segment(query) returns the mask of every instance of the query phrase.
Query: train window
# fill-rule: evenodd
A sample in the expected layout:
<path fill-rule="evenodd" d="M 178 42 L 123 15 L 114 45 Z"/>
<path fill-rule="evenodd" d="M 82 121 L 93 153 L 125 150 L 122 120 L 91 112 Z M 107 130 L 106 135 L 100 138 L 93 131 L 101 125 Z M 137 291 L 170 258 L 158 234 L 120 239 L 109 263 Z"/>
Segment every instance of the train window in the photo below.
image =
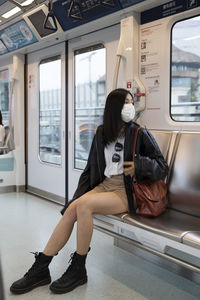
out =
<path fill-rule="evenodd" d="M 75 65 L 75 98 L 74 113 L 75 119 L 74 144 L 74 167 L 78 169 L 84 169 L 87 161 L 90 148 L 94 134 L 98 125 L 102 124 L 102 120 L 105 103 L 105 86 L 106 64 L 106 51 L 102 43 L 94 46 L 75 51 L 74 55 L 75 59 L 74 61 Z"/>
<path fill-rule="evenodd" d="M 175 24 L 172 29 L 172 43 L 171 66 L 171 115 L 173 120 L 178 121 L 200 121 L 200 55 L 199 57 L 200 49 L 200 16 L 181 21 L 180 21 Z"/>
<path fill-rule="evenodd" d="M 4 126 L 9 124 L 9 71 L 7 70 L 0 70 L 0 109 L 2 113 L 2 115 Z"/>
<path fill-rule="evenodd" d="M 61 59 L 59 56 L 46 60 L 41 61 L 39 67 L 40 94 L 39 111 L 39 153 L 41 161 L 54 164 L 61 165 Z"/>

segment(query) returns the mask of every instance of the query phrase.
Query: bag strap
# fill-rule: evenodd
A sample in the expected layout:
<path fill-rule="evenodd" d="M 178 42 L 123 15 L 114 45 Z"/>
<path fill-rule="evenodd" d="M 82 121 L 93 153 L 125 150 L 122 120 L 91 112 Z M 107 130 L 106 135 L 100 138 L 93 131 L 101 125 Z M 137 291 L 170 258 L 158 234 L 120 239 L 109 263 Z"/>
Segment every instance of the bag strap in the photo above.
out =
<path fill-rule="evenodd" d="M 136 128 L 134 132 L 133 143 L 133 163 L 134 161 L 135 156 L 136 146 L 137 138 L 139 130 L 139 128 L 140 127 Z M 134 175 L 133 178 L 133 183 L 137 183 L 136 179 L 136 175 Z"/>
<path fill-rule="evenodd" d="M 136 128 L 134 133 L 133 144 L 133 162 L 135 157 L 136 143 L 139 130 L 139 128 Z"/>

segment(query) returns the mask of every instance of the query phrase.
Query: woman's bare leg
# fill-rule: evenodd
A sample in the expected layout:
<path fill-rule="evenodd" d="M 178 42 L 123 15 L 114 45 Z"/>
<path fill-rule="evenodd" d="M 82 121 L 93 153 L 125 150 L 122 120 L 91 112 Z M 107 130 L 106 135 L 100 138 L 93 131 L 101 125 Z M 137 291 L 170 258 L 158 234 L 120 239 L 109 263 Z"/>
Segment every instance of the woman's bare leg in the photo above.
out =
<path fill-rule="evenodd" d="M 113 192 L 109 192 L 97 193 L 95 191 L 91 191 L 91 192 L 84 195 L 78 199 L 76 204 L 77 208 L 77 253 L 81 255 L 87 254 L 91 239 L 93 231 L 93 219 L 92 214 L 96 213 L 103 214 L 116 214 L 128 211 L 128 201 L 126 205 L 121 198 L 117 194 Z"/>
<path fill-rule="evenodd" d="M 65 212 L 63 216 L 55 228 L 43 252 L 45 255 L 52 256 L 56 255 L 63 247 L 67 242 L 70 236 L 73 229 L 74 223 L 75 223 L 77 218 L 76 215 L 76 206 L 73 202 Z"/>
<path fill-rule="evenodd" d="M 52 256 L 56 255 L 64 246 L 67 242 L 70 236 L 73 229 L 74 224 L 77 220 L 77 253 L 82 255 L 87 254 L 90 243 L 93 231 L 93 220 L 92 215 L 93 213 L 106 214 L 115 214 L 124 212 L 128 210 L 128 202 L 127 206 L 121 199 L 118 195 L 113 192 L 98 193 L 95 191 L 90 191 L 72 203 L 66 211 L 54 230 L 43 252 L 45 255 Z"/>
<path fill-rule="evenodd" d="M 47 243 L 43 252 L 45 255 L 52 256 L 56 255 L 64 246 L 67 242 L 70 237 L 75 221 L 76 223 L 77 217 L 77 199 L 68 207 L 61 219 L 55 228 L 50 238 Z M 93 191 L 89 191 L 89 192 L 84 195 L 87 195 L 91 193 L 95 193 Z"/>

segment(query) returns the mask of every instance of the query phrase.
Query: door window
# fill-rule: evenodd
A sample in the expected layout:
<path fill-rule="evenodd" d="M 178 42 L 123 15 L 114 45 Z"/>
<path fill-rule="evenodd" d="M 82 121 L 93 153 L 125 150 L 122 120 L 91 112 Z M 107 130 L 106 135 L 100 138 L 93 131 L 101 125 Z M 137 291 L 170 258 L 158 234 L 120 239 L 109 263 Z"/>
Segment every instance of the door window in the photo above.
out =
<path fill-rule="evenodd" d="M 74 151 L 74 168 L 83 170 L 86 165 L 90 148 L 94 134 L 98 125 L 102 124 L 102 120 L 105 103 L 105 88 L 106 66 L 106 52 L 103 44 L 98 45 L 74 51 L 75 63 L 74 71 L 75 77 L 75 98 L 74 113 L 75 119 L 74 144 L 75 142 Z"/>
<path fill-rule="evenodd" d="M 39 78 L 40 88 L 39 93 L 40 97 L 39 106 L 39 155 L 42 162 L 54 164 L 61 165 L 61 57 L 55 57 L 50 59 L 41 61 L 39 68 Z"/>

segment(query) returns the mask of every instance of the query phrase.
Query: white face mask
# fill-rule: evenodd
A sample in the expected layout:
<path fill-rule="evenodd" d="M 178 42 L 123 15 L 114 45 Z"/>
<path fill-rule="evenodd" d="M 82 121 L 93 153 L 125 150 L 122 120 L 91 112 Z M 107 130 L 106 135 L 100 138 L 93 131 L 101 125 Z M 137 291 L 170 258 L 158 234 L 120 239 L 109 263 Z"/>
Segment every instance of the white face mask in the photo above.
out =
<path fill-rule="evenodd" d="M 125 103 L 123 107 L 121 112 L 121 116 L 123 121 L 128 123 L 129 121 L 130 123 L 131 119 L 132 121 L 135 115 L 135 109 L 133 104 L 131 103 Z"/>

